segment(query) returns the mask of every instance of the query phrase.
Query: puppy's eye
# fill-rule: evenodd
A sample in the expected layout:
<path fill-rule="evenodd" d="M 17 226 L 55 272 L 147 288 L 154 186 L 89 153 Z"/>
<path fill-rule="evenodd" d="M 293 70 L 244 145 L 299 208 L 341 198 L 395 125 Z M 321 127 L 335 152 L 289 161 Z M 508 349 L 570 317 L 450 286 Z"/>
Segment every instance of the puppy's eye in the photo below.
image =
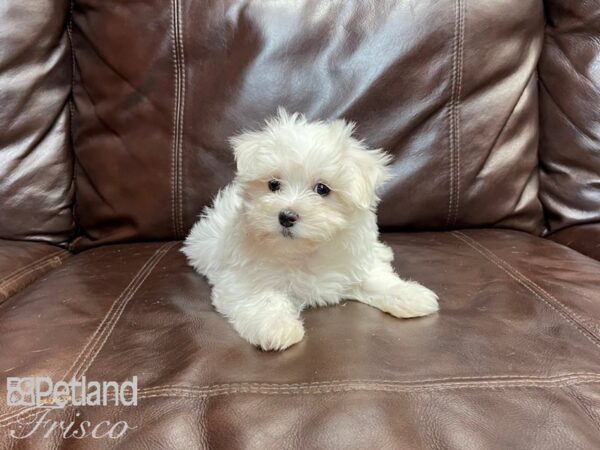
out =
<path fill-rule="evenodd" d="M 317 183 L 314 188 L 314 191 L 321 196 L 323 196 L 323 197 L 327 196 L 330 192 L 331 191 L 329 187 L 322 183 Z"/>
<path fill-rule="evenodd" d="M 281 182 L 275 179 L 273 179 L 268 182 L 268 184 L 269 190 L 273 192 L 279 191 L 281 187 Z"/>

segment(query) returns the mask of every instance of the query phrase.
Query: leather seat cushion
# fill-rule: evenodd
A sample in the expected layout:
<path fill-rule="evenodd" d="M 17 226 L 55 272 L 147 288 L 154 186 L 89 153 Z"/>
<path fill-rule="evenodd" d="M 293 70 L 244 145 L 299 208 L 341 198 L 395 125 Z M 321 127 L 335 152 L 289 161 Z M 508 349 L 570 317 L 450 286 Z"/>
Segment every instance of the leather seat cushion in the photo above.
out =
<path fill-rule="evenodd" d="M 582 253 L 598 260 L 600 260 L 600 223 L 590 223 L 568 227 L 550 235 L 549 238 L 564 245 L 568 246 Z"/>
<path fill-rule="evenodd" d="M 19 241 L 0 240 L 0 303 L 4 301 L 14 294 L 62 263 L 70 254 L 65 250 L 59 247 L 43 243 Z"/>
<path fill-rule="evenodd" d="M 71 258 L 49 276 L 0 306 L 0 336 L 12 344 L 0 353 L 0 364 L 6 376 L 45 375 L 55 379 L 86 376 L 88 380 L 124 380 L 139 377 L 139 405 L 135 407 L 81 407 L 51 412 L 77 421 L 126 420 L 136 428 L 119 441 L 126 449 L 137 446 L 235 448 L 321 448 L 334 446 L 344 448 L 414 448 L 418 446 L 467 448 L 599 448 L 598 419 L 600 415 L 600 301 L 600 263 L 556 243 L 519 232 L 499 230 L 474 230 L 448 233 L 385 234 L 384 238 L 395 250 L 397 271 L 438 291 L 441 301 L 441 313 L 420 319 L 399 320 L 355 302 L 303 312 L 307 334 L 304 341 L 282 353 L 263 353 L 244 342 L 210 304 L 208 283 L 186 266 L 177 242 L 118 245 L 92 249 Z M 19 417 L 26 417 L 33 412 L 5 405 L 0 408 L 0 426 L 11 429 Z M 25 442 L 42 448 L 52 443 L 39 437 Z M 3 385 L 0 399 L 6 398 Z"/>

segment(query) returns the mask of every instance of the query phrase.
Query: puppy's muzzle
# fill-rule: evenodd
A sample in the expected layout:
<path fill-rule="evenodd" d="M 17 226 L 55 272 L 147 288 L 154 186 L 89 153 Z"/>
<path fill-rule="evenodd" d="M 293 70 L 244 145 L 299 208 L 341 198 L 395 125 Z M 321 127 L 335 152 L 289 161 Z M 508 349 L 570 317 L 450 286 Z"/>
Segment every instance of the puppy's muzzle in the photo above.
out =
<path fill-rule="evenodd" d="M 299 217 L 295 212 L 288 210 L 282 210 L 279 214 L 279 222 L 283 227 L 288 228 L 292 227 L 295 224 Z"/>

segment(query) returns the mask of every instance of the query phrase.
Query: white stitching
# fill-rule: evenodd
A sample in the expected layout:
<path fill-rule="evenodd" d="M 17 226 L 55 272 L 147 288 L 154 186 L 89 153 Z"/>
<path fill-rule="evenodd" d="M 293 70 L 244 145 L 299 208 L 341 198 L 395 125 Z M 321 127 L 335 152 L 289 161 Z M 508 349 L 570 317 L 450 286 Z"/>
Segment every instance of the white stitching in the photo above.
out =
<path fill-rule="evenodd" d="M 466 7 L 466 1 L 459 0 L 459 13 L 460 17 L 459 22 L 459 38 L 457 72 L 457 87 L 454 118 L 455 124 L 454 128 L 455 132 L 455 145 L 454 149 L 455 163 L 455 178 L 454 183 L 455 193 L 454 198 L 455 202 L 453 216 L 451 224 L 455 225 L 458 217 L 460 202 L 460 154 L 461 150 L 460 129 L 460 119 L 461 99 L 463 72 L 464 46 L 465 25 Z"/>
<path fill-rule="evenodd" d="M 514 273 L 518 277 L 533 287 L 537 289 L 542 293 L 549 297 L 557 303 L 571 315 L 580 322 L 585 322 L 585 320 L 574 311 L 540 286 L 516 269 L 496 255 L 495 254 L 473 238 L 458 231 L 454 232 L 461 235 L 472 242 L 475 245 L 486 251 L 501 264 Z M 583 326 L 583 323 L 579 324 Z"/>
<path fill-rule="evenodd" d="M 177 198 L 176 194 L 177 184 L 176 180 L 178 142 L 178 107 L 179 101 L 178 97 L 179 93 L 178 85 L 179 75 L 179 67 L 177 53 L 176 22 L 176 11 L 175 0 L 171 0 L 171 25 L 172 55 L 174 70 L 174 93 L 172 142 L 171 149 L 171 217 L 174 237 L 178 238 L 177 210 Z"/>
<path fill-rule="evenodd" d="M 30 272 L 32 268 L 34 271 L 38 264 L 43 264 L 47 262 L 47 260 L 55 258 L 61 258 L 61 261 L 69 255 L 68 251 L 60 250 L 39 258 L 20 268 L 10 273 L 0 280 L 0 286 L 14 282 L 13 278 L 19 279 L 25 274 Z M 60 256 L 63 255 L 63 258 Z"/>
<path fill-rule="evenodd" d="M 575 318 L 579 317 L 573 313 L 568 307 L 553 297 L 552 298 L 560 307 L 553 305 L 549 300 L 545 298 L 539 293 L 535 289 L 545 293 L 539 286 L 517 270 L 501 259 L 490 250 L 472 238 L 460 232 L 456 231 L 451 233 L 454 236 L 464 242 L 499 268 L 528 290 L 536 297 L 556 312 L 576 329 L 580 333 L 596 346 L 600 348 L 599 338 Z"/>
<path fill-rule="evenodd" d="M 105 327 L 104 334 L 102 341 L 98 338 L 96 351 L 90 351 L 81 363 L 79 369 L 72 375 L 75 377 L 82 377 L 93 363 L 112 333 L 116 324 L 119 320 L 129 302 L 134 295 L 150 274 L 154 268 L 162 258 L 175 244 L 174 242 L 162 245 L 152 256 L 147 262 L 144 268 L 138 272 L 137 280 L 132 284 L 128 293 L 124 296 L 118 305 L 115 313 L 110 320 L 110 324 Z M 85 360 L 92 357 L 86 365 Z"/>
<path fill-rule="evenodd" d="M 455 0 L 454 7 L 455 11 L 454 32 L 452 47 L 451 74 L 450 100 L 447 108 L 448 130 L 449 173 L 448 202 L 448 209 L 446 222 L 449 227 L 454 201 L 454 144 L 453 131 L 454 123 L 453 119 L 454 109 L 454 97 L 456 78 L 456 69 L 458 37 L 458 4 L 460 0 Z"/>
<path fill-rule="evenodd" d="M 259 382 L 237 383 L 226 383 L 209 386 L 180 385 L 163 385 L 156 387 L 143 388 L 141 391 L 149 391 L 160 388 L 190 388 L 194 389 L 223 388 L 236 387 L 241 385 L 245 386 L 273 388 L 284 387 L 306 387 L 333 384 L 358 383 L 369 383 L 390 384 L 411 385 L 427 383 L 441 383 L 446 384 L 460 380 L 464 383 L 483 381 L 487 383 L 511 381 L 528 382 L 542 382 L 562 380 L 578 378 L 600 378 L 600 373 L 582 372 L 584 373 L 568 373 L 547 377 L 524 375 L 513 375 L 462 377 L 447 377 L 423 379 L 403 381 L 401 380 L 377 379 L 368 379 L 346 380 L 337 379 L 313 382 L 289 383 L 265 383 Z"/>
<path fill-rule="evenodd" d="M 21 280 L 28 275 L 32 273 L 42 269 L 47 266 L 56 267 L 62 263 L 62 259 L 59 257 L 55 257 L 48 260 L 41 262 L 38 264 L 19 274 L 11 279 L 0 284 L 0 292 L 4 292 L 8 293 L 9 291 L 8 287 L 12 286 L 17 282 Z"/>
<path fill-rule="evenodd" d="M 600 383 L 600 374 L 585 374 L 561 375 L 544 379 L 540 378 L 523 379 L 519 376 L 515 376 L 509 379 L 495 381 L 454 383 L 441 383 L 421 384 L 408 384 L 411 382 L 389 383 L 378 381 L 368 382 L 357 380 L 336 381 L 277 385 L 257 383 L 236 383 L 210 386 L 174 387 L 175 385 L 158 386 L 150 388 L 143 388 L 138 390 L 138 398 L 175 397 L 206 398 L 219 395 L 246 394 L 279 395 L 310 394 L 357 391 L 414 392 L 422 392 L 464 389 L 491 389 L 524 388 L 534 387 L 539 388 L 561 388 L 578 385 Z M 22 420 L 41 413 L 37 411 L 17 420 Z M 12 425 L 19 421 L 5 424 L 0 424 L 0 428 Z M 475 379 L 484 377 L 472 377 Z M 450 378 L 440 378 L 445 380 Z"/>
<path fill-rule="evenodd" d="M 183 157 L 184 145 L 183 147 L 184 131 L 185 103 L 186 95 L 186 80 L 185 51 L 183 35 L 184 35 L 183 22 L 183 15 L 181 9 L 181 1 L 177 0 L 178 10 L 179 34 L 180 68 L 180 89 L 181 93 L 180 98 L 179 140 L 178 161 L 178 194 L 179 208 L 178 212 L 179 226 L 179 238 L 183 237 L 184 232 L 183 221 Z"/>
<path fill-rule="evenodd" d="M 143 274 L 147 266 L 153 259 L 156 254 L 162 247 L 161 247 L 150 257 L 145 262 L 136 274 L 132 278 L 129 283 L 117 298 L 111 305 L 101 322 L 71 365 L 62 377 L 63 380 L 74 377 L 77 373 L 85 360 L 87 359 L 88 349 L 97 343 L 100 338 L 98 336 L 102 335 L 105 329 L 111 321 L 113 316 L 117 313 L 113 313 L 118 307 L 123 297 L 127 296 L 129 292 L 136 283 L 140 275 Z M 69 375 L 72 369 L 75 369 L 72 376 Z"/>
<path fill-rule="evenodd" d="M 462 89 L 463 57 L 465 18 L 465 4 L 463 0 L 456 0 L 455 5 L 455 25 L 452 52 L 452 63 L 451 96 L 448 108 L 449 136 L 449 155 L 450 159 L 449 178 L 449 188 L 448 211 L 446 221 L 447 227 L 453 226 L 457 221 L 460 197 L 460 97 Z"/>
<path fill-rule="evenodd" d="M 108 311 L 103 318 L 101 322 L 71 365 L 63 375 L 62 380 L 68 380 L 71 370 L 76 369 L 71 377 L 75 377 L 80 371 L 82 377 L 94 361 L 112 332 L 116 323 L 121 316 L 127 304 L 160 260 L 176 243 L 176 242 L 162 244 L 145 262 L 126 287 L 112 304 Z M 4 422 L 32 410 L 36 410 L 36 407 L 29 407 L 13 413 L 0 415 L 0 423 Z M 86 361 L 92 356 L 91 360 L 86 365 Z M 85 370 L 81 370 L 85 364 Z"/>
<path fill-rule="evenodd" d="M 183 235 L 183 182 L 182 178 L 183 168 L 183 128 L 185 93 L 185 69 L 183 31 L 183 25 L 181 7 L 181 2 L 178 0 L 171 0 L 171 20 L 172 18 L 171 36 L 173 44 L 172 49 L 172 54 L 175 73 L 174 86 L 175 93 L 173 117 L 173 133 L 171 165 L 171 211 L 173 231 L 176 238 L 181 238 Z"/>
<path fill-rule="evenodd" d="M 159 393 L 184 393 L 197 394 L 201 396 L 226 395 L 239 393 L 274 394 L 301 393 L 318 393 L 351 390 L 380 390 L 402 392 L 415 392 L 435 390 L 448 390 L 464 388 L 485 388 L 536 387 L 544 388 L 551 387 L 563 387 L 587 383 L 600 383 L 600 377 L 589 377 L 580 379 L 575 378 L 571 379 L 530 382 L 517 381 L 511 382 L 483 383 L 454 383 L 423 385 L 403 385 L 383 383 L 367 383 L 353 382 L 324 384 L 317 386 L 285 387 L 280 388 L 260 386 L 253 386 L 241 384 L 237 386 L 210 388 L 195 388 L 197 389 L 167 387 L 162 390 L 158 387 L 152 390 L 138 390 L 138 398 L 148 397 Z"/>
<path fill-rule="evenodd" d="M 454 34 L 452 48 L 451 89 L 447 115 L 448 115 L 449 145 L 449 189 L 448 210 L 446 222 L 448 227 L 451 225 L 455 201 L 455 195 L 456 173 L 455 168 L 456 160 L 455 155 L 456 151 L 455 147 L 456 121 L 455 122 L 458 85 L 458 64 L 460 40 L 461 0 L 456 0 L 454 6 L 455 17 L 454 26 Z"/>
<path fill-rule="evenodd" d="M 6 301 L 22 289 L 36 280 L 36 278 L 27 282 L 26 277 L 38 271 L 41 271 L 49 266 L 48 270 L 41 273 L 40 276 L 43 275 L 50 270 L 61 265 L 68 254 L 67 254 L 62 257 L 58 255 L 46 260 L 41 259 L 37 261 L 35 266 L 30 267 L 26 270 L 17 274 L 13 273 L 10 278 L 5 279 L 3 282 L 0 282 L 0 302 Z M 15 286 L 15 284 L 21 280 L 24 284 L 20 286 Z"/>

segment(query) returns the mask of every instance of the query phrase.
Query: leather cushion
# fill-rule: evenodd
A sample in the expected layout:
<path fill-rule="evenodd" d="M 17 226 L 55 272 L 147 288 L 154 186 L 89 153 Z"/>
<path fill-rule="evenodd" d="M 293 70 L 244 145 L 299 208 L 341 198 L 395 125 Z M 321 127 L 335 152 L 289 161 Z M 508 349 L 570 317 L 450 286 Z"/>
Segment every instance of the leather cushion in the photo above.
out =
<path fill-rule="evenodd" d="M 600 221 L 599 223 L 595 223 L 576 225 L 562 229 L 549 235 L 549 238 L 557 242 L 559 242 L 595 259 L 600 260 Z"/>
<path fill-rule="evenodd" d="M 62 263 L 69 255 L 67 251 L 55 246 L 42 243 L 19 241 L 0 240 L 0 303 L 4 301 L 14 294 Z"/>
<path fill-rule="evenodd" d="M 463 0 L 404 2 L 389 0 L 376 2 L 299 0 L 295 2 L 223 0 L 194 0 L 117 2 L 113 0 L 76 0 L 74 12 L 74 42 L 76 65 L 74 136 L 76 157 L 77 215 L 84 234 L 75 244 L 78 249 L 104 243 L 149 239 L 164 240 L 183 237 L 215 193 L 233 177 L 233 163 L 226 139 L 243 129 L 257 127 L 281 105 L 315 119 L 346 118 L 358 122 L 357 134 L 371 145 L 384 147 L 395 155 L 393 178 L 383 196 L 379 224 L 389 228 L 440 229 L 473 226 L 498 226 L 540 233 L 543 227 L 537 184 L 538 103 L 535 72 L 543 36 L 543 7 L 540 1 L 526 0 L 467 2 Z"/>
<path fill-rule="evenodd" d="M 2 127 L 0 134 L 0 238 L 12 239 L 39 240 L 55 243 L 65 243 L 73 233 L 74 227 L 72 208 L 73 200 L 73 157 L 70 145 L 70 132 L 69 101 L 71 90 L 71 72 L 72 60 L 67 29 L 69 0 L 20 0 L 2 2 L 0 9 L 0 123 Z"/>
<path fill-rule="evenodd" d="M 209 303 L 209 288 L 204 280 L 187 267 L 176 243 L 108 246 L 84 252 L 72 258 L 43 281 L 11 299 L 12 308 L 0 305 L 0 333 L 12 345 L 0 353 L 0 367 L 7 368 L 5 375 L 47 375 L 55 379 L 86 376 L 88 380 L 123 380 L 138 375 L 141 401 L 137 407 L 82 407 L 53 412 L 55 418 L 65 417 L 77 421 L 125 420 L 137 427 L 118 443 L 127 448 L 146 445 L 170 447 L 251 448 L 326 448 L 341 442 L 344 448 L 426 447 L 463 448 L 596 448 L 600 444 L 597 419 L 600 409 L 600 305 L 596 299 L 600 283 L 600 263 L 558 244 L 517 232 L 497 230 L 481 230 L 465 232 L 441 233 L 387 234 L 384 238 L 394 249 L 399 274 L 419 281 L 440 293 L 441 313 L 421 319 L 399 320 L 352 301 L 335 307 L 305 311 L 303 315 L 307 331 L 306 340 L 282 353 L 262 353 L 243 341 Z M 21 410 L 1 404 L 0 425 L 12 429 Z M 27 442 L 37 448 L 60 444 L 39 438 Z M 83 440 L 82 445 L 103 444 Z M 0 399 L 7 398 L 2 385 Z M 33 314 L 43 309 L 43 318 Z"/>
<path fill-rule="evenodd" d="M 572 242 L 578 250 L 600 259 L 600 64 L 600 1 L 573 2 L 566 0 L 551 0 L 546 2 L 547 19 L 546 36 L 539 65 L 541 138 L 540 143 L 540 174 L 541 188 L 540 197 L 546 209 L 549 233 L 565 230 L 554 238 L 565 243 Z"/>

